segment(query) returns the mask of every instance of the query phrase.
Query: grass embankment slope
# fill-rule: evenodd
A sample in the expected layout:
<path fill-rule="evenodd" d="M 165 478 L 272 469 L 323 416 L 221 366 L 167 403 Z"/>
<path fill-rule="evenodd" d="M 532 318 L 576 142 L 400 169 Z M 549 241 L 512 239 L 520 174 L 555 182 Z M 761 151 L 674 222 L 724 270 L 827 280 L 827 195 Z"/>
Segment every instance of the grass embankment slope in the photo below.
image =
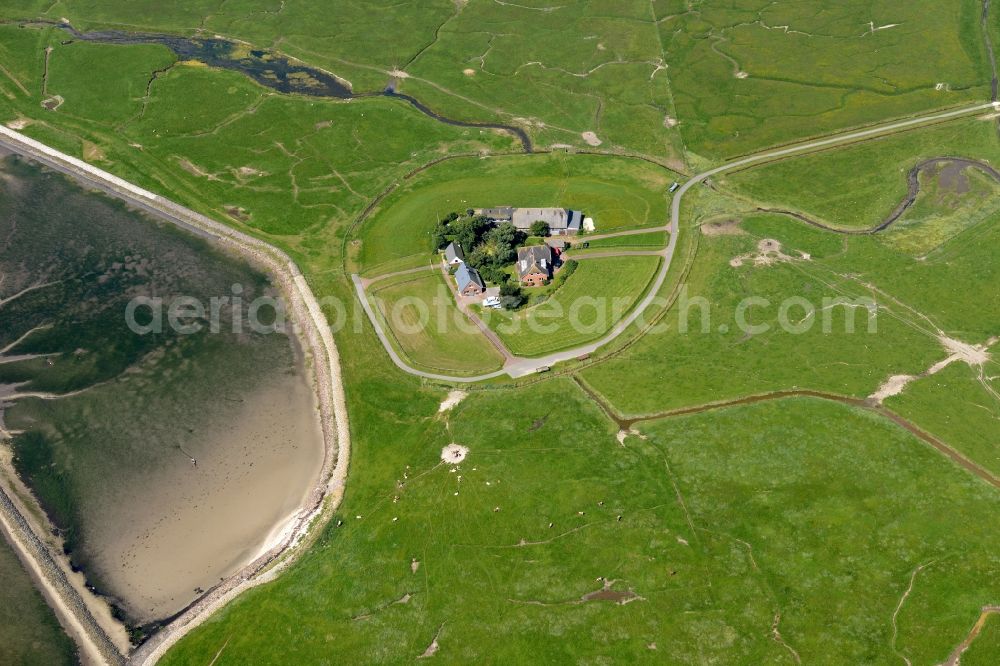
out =
<path fill-rule="evenodd" d="M 62 629 L 41 595 L 34 587 L 29 575 L 5 540 L 0 536 L 0 580 L 4 581 L 0 594 L 0 663 L 45 666 L 60 664 L 72 664 L 76 662 L 76 651 L 71 641 Z"/>
<path fill-rule="evenodd" d="M 368 295 L 374 301 L 395 344 L 407 359 L 420 369 L 432 372 L 464 375 L 483 374 L 501 368 L 504 359 L 482 333 L 456 306 L 454 295 L 438 272 L 416 277 L 412 276 L 374 285 Z"/>
<path fill-rule="evenodd" d="M 430 233 L 437 221 L 449 213 L 468 209 L 509 205 L 517 207 L 564 207 L 582 211 L 594 220 L 599 233 L 665 225 L 668 205 L 663 191 L 672 181 L 673 174 L 667 169 L 636 159 L 555 153 L 544 155 L 502 156 L 483 159 L 473 157 L 453 159 L 430 167 L 407 181 L 381 202 L 356 233 L 361 246 L 356 255 L 357 264 L 365 275 L 376 275 L 419 265 L 431 254 Z"/>
<path fill-rule="evenodd" d="M 577 269 L 558 290 L 543 302 L 520 311 L 492 310 L 482 312 L 483 319 L 500 337 L 513 354 L 524 356 L 535 356 L 576 346 L 598 339 L 607 332 L 630 311 L 648 286 L 660 263 L 660 258 L 653 256 L 628 256 L 581 260 Z"/>

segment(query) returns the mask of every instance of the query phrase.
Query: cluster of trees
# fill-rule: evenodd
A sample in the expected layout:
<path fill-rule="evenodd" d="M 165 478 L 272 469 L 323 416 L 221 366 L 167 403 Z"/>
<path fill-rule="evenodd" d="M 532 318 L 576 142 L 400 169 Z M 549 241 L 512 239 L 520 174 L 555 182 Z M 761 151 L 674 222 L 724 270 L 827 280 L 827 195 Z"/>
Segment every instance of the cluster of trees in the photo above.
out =
<path fill-rule="evenodd" d="M 483 216 L 474 216 L 470 212 L 465 217 L 453 212 L 438 222 L 433 234 L 432 240 L 437 250 L 447 246 L 449 237 L 464 250 L 466 263 L 477 270 L 486 281 L 498 284 L 504 284 L 510 276 L 504 269 L 515 261 L 517 246 L 525 241 L 526 236 L 515 228 L 510 222 L 503 222 L 495 226 L 490 219 Z"/>
<path fill-rule="evenodd" d="M 515 310 L 523 305 L 527 299 L 520 285 L 515 281 L 503 282 L 500 288 L 500 293 L 501 305 L 504 309 L 511 310 Z"/>
<path fill-rule="evenodd" d="M 466 263 L 477 270 L 485 281 L 500 285 L 501 305 L 510 311 L 521 307 L 527 300 L 519 284 L 511 280 L 506 268 L 516 260 L 517 247 L 525 242 L 527 235 L 519 230 L 510 222 L 495 224 L 488 217 L 475 215 L 473 209 L 468 209 L 464 214 L 453 212 L 439 220 L 432 233 L 432 246 L 435 251 L 442 249 L 452 241 L 461 246 L 465 254 Z M 550 235 L 550 227 L 545 221 L 536 221 L 530 228 L 532 236 L 545 237 Z"/>

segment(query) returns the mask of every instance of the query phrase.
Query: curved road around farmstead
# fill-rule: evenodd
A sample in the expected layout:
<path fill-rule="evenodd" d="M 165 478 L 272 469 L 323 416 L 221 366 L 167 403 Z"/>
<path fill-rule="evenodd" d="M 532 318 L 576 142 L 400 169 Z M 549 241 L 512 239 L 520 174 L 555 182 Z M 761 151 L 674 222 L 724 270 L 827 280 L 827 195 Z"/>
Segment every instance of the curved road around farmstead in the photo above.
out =
<path fill-rule="evenodd" d="M 861 130 L 846 132 L 777 149 L 768 150 L 735 160 L 701 173 L 688 180 L 676 191 L 671 204 L 670 220 L 664 226 L 605 234 L 588 238 L 607 238 L 662 231 L 669 232 L 669 241 L 665 249 L 650 253 L 662 257 L 661 267 L 641 301 L 608 333 L 597 341 L 581 346 L 535 358 L 511 356 L 500 371 L 476 376 L 464 377 L 424 372 L 409 365 L 395 350 L 375 314 L 365 291 L 367 281 L 356 274 L 352 275 L 356 293 L 377 335 L 394 364 L 406 373 L 423 378 L 450 383 L 474 383 L 508 375 L 513 378 L 525 376 L 560 363 L 591 354 L 618 338 L 655 303 L 666 280 L 675 253 L 680 224 L 680 210 L 683 197 L 691 188 L 715 175 L 745 166 L 878 136 L 891 134 L 925 124 L 947 120 L 988 110 L 1000 111 L 1000 102 L 989 102 L 943 112 L 929 114 Z"/>

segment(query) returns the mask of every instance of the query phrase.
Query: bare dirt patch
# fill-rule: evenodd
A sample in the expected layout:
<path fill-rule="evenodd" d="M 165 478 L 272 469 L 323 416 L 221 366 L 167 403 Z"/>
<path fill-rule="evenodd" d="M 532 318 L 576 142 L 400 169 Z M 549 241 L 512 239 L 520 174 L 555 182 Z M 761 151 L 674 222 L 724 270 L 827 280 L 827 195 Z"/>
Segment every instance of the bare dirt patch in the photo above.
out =
<path fill-rule="evenodd" d="M 672 128 L 678 126 L 678 120 L 670 115 L 665 115 L 663 123 L 664 127 L 668 128 Z"/>
<path fill-rule="evenodd" d="M 242 222 L 248 222 L 250 219 L 250 212 L 243 208 L 238 206 L 225 206 L 225 211 L 229 216 Z"/>
<path fill-rule="evenodd" d="M 963 362 L 972 367 L 981 367 L 991 360 L 991 355 L 988 350 L 995 340 L 990 341 L 982 345 L 973 345 L 939 334 L 938 339 L 940 343 L 949 354 L 946 358 L 936 363 L 919 375 L 894 375 L 890 377 L 868 399 L 880 404 L 886 399 L 901 394 L 909 384 L 916 380 L 935 375 L 946 367 L 955 362 Z"/>
<path fill-rule="evenodd" d="M 807 254 L 801 252 L 799 257 L 793 257 L 784 253 L 780 242 L 773 239 L 762 239 L 757 246 L 757 251 L 737 256 L 730 260 L 730 267 L 739 267 L 750 261 L 756 267 L 770 266 L 780 262 L 786 262 L 806 260 L 812 258 Z"/>
<path fill-rule="evenodd" d="M 440 648 L 438 640 L 440 636 L 443 624 L 438 630 L 432 641 L 425 650 L 418 658 L 420 659 L 429 658 L 435 655 Z"/>
<path fill-rule="evenodd" d="M 870 399 L 880 403 L 889 398 L 901 394 L 908 384 L 917 379 L 916 375 L 893 375 L 881 385 L 877 391 L 870 396 Z"/>
<path fill-rule="evenodd" d="M 581 601 L 585 602 L 596 601 L 610 601 L 620 605 L 624 605 L 628 603 L 642 598 L 632 590 L 614 590 L 612 587 L 616 581 L 612 580 L 604 580 L 603 589 L 586 594 L 581 597 Z"/>
<path fill-rule="evenodd" d="M 744 235 L 746 233 L 740 226 L 742 220 L 736 219 L 727 219 L 705 223 L 700 226 L 701 233 L 705 236 L 721 236 Z"/>
<path fill-rule="evenodd" d="M 190 173 L 199 177 L 209 180 L 219 180 L 216 176 L 203 170 L 188 160 L 183 158 L 178 158 L 178 163 L 181 168 Z"/>
<path fill-rule="evenodd" d="M 582 137 L 585 142 L 589 145 L 593 147 L 599 146 L 603 143 L 594 132 L 590 131 L 582 132 Z"/>
<path fill-rule="evenodd" d="M 103 150 L 95 144 L 89 141 L 83 141 L 82 146 L 82 153 L 83 159 L 89 162 L 101 161 L 106 160 L 106 156 Z"/>
<path fill-rule="evenodd" d="M 268 173 L 252 167 L 246 166 L 242 166 L 234 170 L 234 174 L 238 179 L 243 180 L 262 177 L 269 175 Z"/>
<path fill-rule="evenodd" d="M 6 126 L 14 130 L 21 130 L 29 126 L 33 121 L 30 119 L 22 117 L 19 117 L 15 119 L 7 122 Z"/>
<path fill-rule="evenodd" d="M 449 393 L 444 401 L 440 404 L 439 413 L 442 413 L 450 410 L 463 401 L 468 395 L 466 392 L 458 390 L 454 390 Z"/>
<path fill-rule="evenodd" d="M 938 340 L 947 351 L 951 353 L 955 360 L 961 361 L 971 366 L 981 366 L 989 362 L 991 356 L 988 350 L 988 345 L 974 345 L 950 338 L 943 335 L 939 335 Z"/>
<path fill-rule="evenodd" d="M 466 457 L 469 451 L 468 447 L 453 443 L 443 448 L 441 454 L 442 461 L 453 465 L 461 463 Z"/>

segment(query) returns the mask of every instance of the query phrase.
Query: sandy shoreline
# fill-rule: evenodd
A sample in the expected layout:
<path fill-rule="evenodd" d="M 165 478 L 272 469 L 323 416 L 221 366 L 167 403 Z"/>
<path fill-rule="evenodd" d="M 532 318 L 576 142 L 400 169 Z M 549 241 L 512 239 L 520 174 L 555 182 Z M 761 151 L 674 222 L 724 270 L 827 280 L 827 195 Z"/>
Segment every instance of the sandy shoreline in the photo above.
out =
<path fill-rule="evenodd" d="M 305 539 L 316 519 L 329 517 L 342 498 L 350 451 L 350 437 L 338 353 L 329 325 L 314 295 L 293 261 L 277 248 L 181 206 L 0 125 L 0 141 L 13 151 L 74 177 L 85 184 L 124 200 L 132 206 L 211 239 L 270 275 L 287 302 L 287 310 L 306 355 L 305 369 L 310 373 L 319 406 L 319 418 L 324 447 L 323 462 L 317 482 L 286 526 L 272 531 L 274 542 L 263 546 L 258 557 L 212 589 L 134 652 L 129 661 L 138 664 L 155 663 L 167 649 L 216 610 L 248 588 L 271 580 L 295 559 L 300 550 L 293 548 Z"/>
<path fill-rule="evenodd" d="M 207 590 L 265 552 L 265 546 L 296 512 L 316 483 L 323 461 L 323 446 L 315 394 L 300 361 L 294 374 L 279 366 L 267 380 L 240 389 L 240 402 L 218 405 L 227 411 L 192 434 L 182 450 L 156 459 L 155 465 L 142 467 L 80 507 L 88 518 L 86 538 L 77 551 L 90 580 L 127 612 L 130 621 L 141 626 L 175 616 L 201 595 L 196 590 Z M 187 456 L 195 456 L 196 466 Z"/>

